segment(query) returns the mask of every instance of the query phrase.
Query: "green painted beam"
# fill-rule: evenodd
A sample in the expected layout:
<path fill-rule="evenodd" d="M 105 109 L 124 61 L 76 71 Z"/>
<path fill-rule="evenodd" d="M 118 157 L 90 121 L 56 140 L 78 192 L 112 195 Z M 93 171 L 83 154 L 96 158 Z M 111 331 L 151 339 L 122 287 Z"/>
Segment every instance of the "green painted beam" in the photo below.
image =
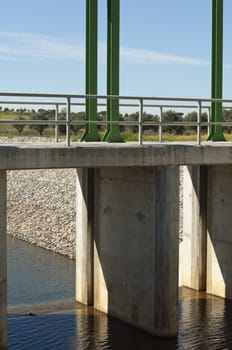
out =
<path fill-rule="evenodd" d="M 86 0 L 86 95 L 97 95 L 97 42 L 98 34 L 97 36 L 98 26 L 98 0 Z M 87 141 L 85 142 L 96 141 L 100 141 L 100 137 L 98 133 L 96 124 L 91 122 L 97 122 L 97 99 L 90 99 L 86 98 L 86 119 L 87 121 L 85 133 L 82 137 L 81 141 Z"/>
<path fill-rule="evenodd" d="M 119 63 L 120 39 L 119 35 L 120 29 L 120 0 L 107 0 L 107 95 L 119 95 Z M 104 141 L 111 142 L 123 142 L 123 139 L 120 133 L 119 124 L 110 124 L 109 121 L 119 121 L 119 101 L 115 99 L 111 99 L 107 101 L 107 119 L 108 123 L 106 132 L 103 138 Z"/>
<path fill-rule="evenodd" d="M 212 0 L 212 52 L 211 75 L 211 97 L 221 99 L 223 94 L 223 31 L 223 0 Z M 211 122 L 222 122 L 222 102 L 212 102 L 211 107 Z M 226 141 L 223 134 L 222 125 L 212 125 L 208 139 L 212 141 Z"/>

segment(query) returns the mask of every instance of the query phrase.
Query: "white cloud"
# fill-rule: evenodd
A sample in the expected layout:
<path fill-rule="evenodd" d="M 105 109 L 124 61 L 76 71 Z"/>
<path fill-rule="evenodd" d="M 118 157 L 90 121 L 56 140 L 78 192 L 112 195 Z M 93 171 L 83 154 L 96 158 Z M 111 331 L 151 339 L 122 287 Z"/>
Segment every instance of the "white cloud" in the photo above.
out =
<path fill-rule="evenodd" d="M 72 61 L 84 62 L 84 41 L 77 39 L 62 39 L 52 36 L 38 34 L 7 32 L 0 32 L 0 60 L 32 59 L 34 60 L 38 59 Z M 146 50 L 121 47 L 120 53 L 122 62 L 126 62 L 131 64 L 148 65 L 173 64 L 195 65 L 202 66 L 208 65 L 211 63 L 204 60 L 188 57 L 179 56 L 167 54 Z M 100 41 L 99 46 L 99 63 L 106 63 L 106 44 Z"/>
<path fill-rule="evenodd" d="M 161 53 L 147 50 L 135 49 L 128 48 L 122 47 L 121 50 L 121 55 L 122 59 L 130 63 L 139 64 L 149 65 L 166 64 L 175 64 L 196 65 L 209 65 L 208 61 L 198 59 L 187 57 L 173 55 Z"/>
<path fill-rule="evenodd" d="M 0 32 L 0 40 L 3 44 L 3 46 L 0 46 L 0 53 L 3 53 L 2 48 L 5 48 L 5 53 L 9 59 L 19 58 L 36 59 L 63 60 L 74 60 L 83 61 L 84 55 L 83 43 L 78 40 L 61 39 L 54 37 L 45 35 L 35 34 L 22 33 L 6 32 Z"/>

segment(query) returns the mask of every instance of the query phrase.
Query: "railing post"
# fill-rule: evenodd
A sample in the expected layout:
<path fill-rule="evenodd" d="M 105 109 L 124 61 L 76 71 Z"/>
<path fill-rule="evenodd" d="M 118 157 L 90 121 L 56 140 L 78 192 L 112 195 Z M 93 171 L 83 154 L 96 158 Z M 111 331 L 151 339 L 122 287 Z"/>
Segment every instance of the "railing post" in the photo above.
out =
<path fill-rule="evenodd" d="M 66 110 L 66 146 L 70 146 L 70 120 L 71 114 L 70 101 L 70 97 L 67 97 Z"/>
<path fill-rule="evenodd" d="M 198 101 L 198 109 L 197 124 L 197 144 L 200 145 L 201 143 L 201 116 L 202 106 L 202 102 L 200 101 Z"/>
<path fill-rule="evenodd" d="M 143 99 L 140 99 L 139 104 L 139 145 L 142 145 L 143 143 Z"/>
<path fill-rule="evenodd" d="M 159 133 L 159 142 L 162 142 L 163 140 L 163 134 L 162 127 L 163 113 L 163 108 L 161 105 L 160 110 L 160 118 Z"/>
<path fill-rule="evenodd" d="M 210 123 L 211 119 L 211 107 L 208 107 L 208 121 L 207 119 L 208 123 Z M 207 127 L 207 135 L 209 138 L 210 132 L 210 124 L 208 124 Z"/>
<path fill-rule="evenodd" d="M 58 141 L 59 137 L 59 128 L 57 122 L 58 120 L 59 106 L 60 105 L 56 104 L 55 113 L 55 123 L 56 121 L 55 128 L 55 142 L 58 142 L 59 140 Z"/>

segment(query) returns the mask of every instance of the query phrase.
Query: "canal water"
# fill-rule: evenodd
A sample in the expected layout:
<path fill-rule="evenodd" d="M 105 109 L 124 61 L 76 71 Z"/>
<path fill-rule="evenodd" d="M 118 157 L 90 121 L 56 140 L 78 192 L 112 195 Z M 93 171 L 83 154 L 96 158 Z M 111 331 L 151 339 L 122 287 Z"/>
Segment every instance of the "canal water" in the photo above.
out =
<path fill-rule="evenodd" d="M 9 349 L 16 350 L 94 350 L 158 350 L 173 349 L 227 350 L 232 349 L 232 303 L 228 301 L 202 293 L 197 293 L 188 289 L 180 289 L 179 308 L 179 333 L 177 339 L 163 339 L 155 338 L 94 310 L 75 303 L 74 296 L 75 265 L 72 260 L 12 238 L 8 238 L 8 313 L 9 335 Z"/>

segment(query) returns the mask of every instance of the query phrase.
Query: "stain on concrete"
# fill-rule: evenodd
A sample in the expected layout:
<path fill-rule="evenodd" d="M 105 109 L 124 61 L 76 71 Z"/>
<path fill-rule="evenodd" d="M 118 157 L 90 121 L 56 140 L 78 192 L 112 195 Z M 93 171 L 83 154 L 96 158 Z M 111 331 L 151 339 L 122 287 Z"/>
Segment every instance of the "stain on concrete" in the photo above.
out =
<path fill-rule="evenodd" d="M 103 211 L 103 215 L 110 215 L 112 211 L 112 208 L 109 206 L 108 206 L 104 208 Z"/>
<path fill-rule="evenodd" d="M 144 223 L 146 219 L 146 217 L 142 212 L 138 212 L 137 211 L 136 216 L 139 222 Z"/>

